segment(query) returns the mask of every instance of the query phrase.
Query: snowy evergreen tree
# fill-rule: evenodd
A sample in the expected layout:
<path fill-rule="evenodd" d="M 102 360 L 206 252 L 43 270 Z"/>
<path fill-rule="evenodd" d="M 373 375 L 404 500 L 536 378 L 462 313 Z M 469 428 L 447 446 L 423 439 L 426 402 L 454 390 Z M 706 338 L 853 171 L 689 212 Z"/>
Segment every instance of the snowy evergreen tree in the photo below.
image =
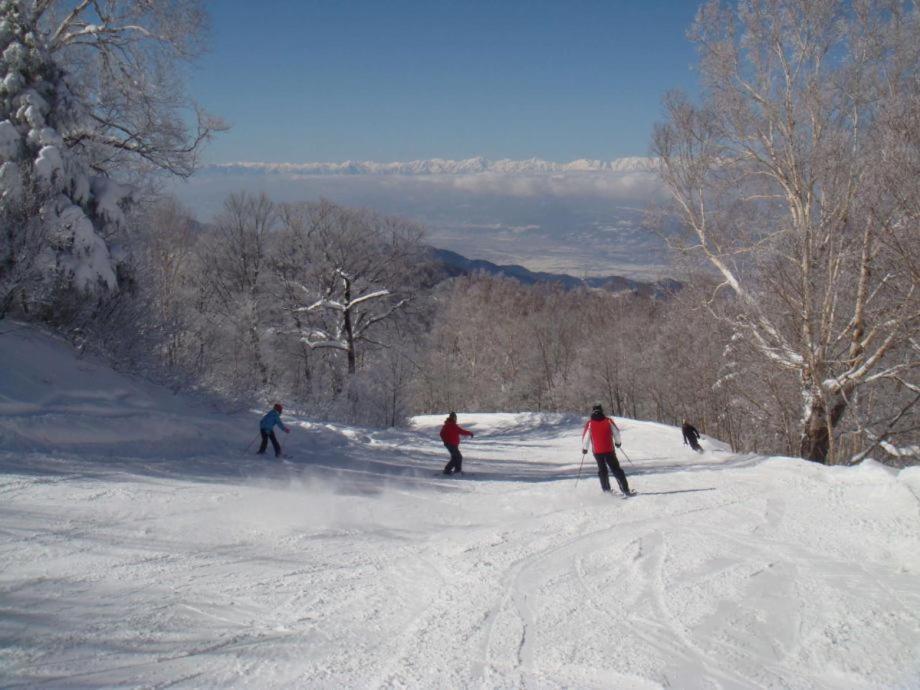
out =
<path fill-rule="evenodd" d="M 174 62 L 194 56 L 194 44 L 202 29 L 204 17 L 197 0 L 172 0 L 161 2 L 133 2 L 129 0 L 82 0 L 76 3 L 51 0 L 1 0 L 0 5 L 0 220 L 3 224 L 0 246 L 0 309 L 10 306 L 13 293 L 29 289 L 22 266 L 29 265 L 49 283 L 75 286 L 78 290 L 115 289 L 121 252 L 117 241 L 125 222 L 125 213 L 142 175 L 156 169 L 183 176 L 193 172 L 198 149 L 218 124 L 198 110 L 197 131 L 191 134 L 182 117 L 189 104 L 175 82 Z M 22 218 L 38 218 L 38 227 L 25 228 Z"/>

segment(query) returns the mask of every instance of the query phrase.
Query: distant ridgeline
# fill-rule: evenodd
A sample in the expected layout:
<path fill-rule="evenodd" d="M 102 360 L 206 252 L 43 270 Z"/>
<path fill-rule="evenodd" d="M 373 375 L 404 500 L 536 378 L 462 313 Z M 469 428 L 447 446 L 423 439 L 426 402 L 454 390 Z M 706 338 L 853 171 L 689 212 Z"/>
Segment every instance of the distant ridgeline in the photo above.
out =
<path fill-rule="evenodd" d="M 441 279 L 468 275 L 479 272 L 491 275 L 507 277 L 528 285 L 540 283 L 554 283 L 562 285 L 566 290 L 582 287 L 598 288 L 614 292 L 630 291 L 634 294 L 659 299 L 664 299 L 682 288 L 682 283 L 672 279 L 664 279 L 653 282 L 643 282 L 619 276 L 607 276 L 580 278 L 566 274 L 558 274 L 532 271 L 520 265 L 500 265 L 484 260 L 469 259 L 455 252 L 446 249 L 430 248 L 431 254 Z"/>

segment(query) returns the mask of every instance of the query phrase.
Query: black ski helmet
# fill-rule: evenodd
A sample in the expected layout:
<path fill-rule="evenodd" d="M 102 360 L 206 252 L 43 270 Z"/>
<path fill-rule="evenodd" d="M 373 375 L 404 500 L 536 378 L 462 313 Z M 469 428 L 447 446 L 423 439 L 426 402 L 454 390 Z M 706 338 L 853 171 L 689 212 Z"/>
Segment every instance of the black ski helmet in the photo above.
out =
<path fill-rule="evenodd" d="M 593 405 L 592 410 L 592 414 L 597 413 L 603 415 L 604 413 L 603 408 L 601 403 L 597 403 Z"/>

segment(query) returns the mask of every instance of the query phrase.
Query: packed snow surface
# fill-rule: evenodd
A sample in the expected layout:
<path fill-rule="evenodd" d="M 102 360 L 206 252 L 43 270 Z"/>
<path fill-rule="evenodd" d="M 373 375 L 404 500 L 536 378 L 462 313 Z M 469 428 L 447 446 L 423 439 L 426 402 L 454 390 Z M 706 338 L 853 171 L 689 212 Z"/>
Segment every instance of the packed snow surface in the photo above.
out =
<path fill-rule="evenodd" d="M 827 468 L 793 459 L 738 455 L 706 437 L 702 456 L 682 445 L 679 429 L 621 418 L 625 468 L 639 496 L 626 500 L 601 493 L 590 455 L 579 478 L 581 418 L 561 415 L 463 413 L 458 420 L 477 435 L 463 445 L 465 475 L 457 479 L 439 474 L 448 456 L 436 437 L 443 416 L 418 417 L 407 430 L 373 431 L 323 424 L 285 414 L 293 433 L 280 437 L 291 457 L 286 463 L 252 455 L 259 411 L 228 412 L 122 375 L 33 330 L 2 325 L 0 340 L 0 687 L 458 688 L 920 688 L 920 475 L 916 469 L 896 473 L 870 461 L 856 468 Z"/>

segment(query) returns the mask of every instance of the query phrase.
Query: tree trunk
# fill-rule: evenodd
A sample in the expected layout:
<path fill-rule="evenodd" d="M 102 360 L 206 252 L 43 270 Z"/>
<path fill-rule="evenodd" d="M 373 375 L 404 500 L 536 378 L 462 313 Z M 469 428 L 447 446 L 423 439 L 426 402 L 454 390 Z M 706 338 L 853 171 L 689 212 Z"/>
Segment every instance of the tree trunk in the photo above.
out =
<path fill-rule="evenodd" d="M 312 392 L 312 386 L 313 382 L 312 378 L 311 355 L 311 348 L 302 340 L 300 341 L 302 365 L 300 380 L 294 383 L 299 386 L 304 397 L 309 397 Z M 299 317 L 296 311 L 292 315 L 296 327 L 299 332 L 305 331 L 305 325 Z"/>
<path fill-rule="evenodd" d="M 351 308 L 346 308 L 344 312 L 344 333 L 347 345 L 347 362 L 349 375 L 354 375 L 356 372 L 356 363 L 355 342 L 352 319 Z M 346 305 L 350 304 L 351 300 L 351 284 L 347 279 L 343 279 L 345 287 L 344 292 L 344 300 Z"/>
<path fill-rule="evenodd" d="M 0 320 L 2 320 L 10 309 L 15 299 L 16 293 L 16 289 L 14 288 L 9 290 L 9 291 L 0 303 Z"/>
<path fill-rule="evenodd" d="M 727 421 L 727 430 L 729 439 L 729 443 L 732 450 L 732 452 L 738 452 L 738 444 L 735 435 L 735 428 L 732 422 L 732 414 L 730 410 L 726 415 Z"/>
<path fill-rule="evenodd" d="M 336 397 L 341 394 L 344 388 L 344 384 L 338 367 L 333 367 L 331 374 L 331 388 L 333 396 Z"/>
<path fill-rule="evenodd" d="M 355 348 L 353 339 L 349 336 L 348 338 L 347 361 L 348 371 L 349 375 L 354 375 L 356 372 L 356 359 Z"/>
<path fill-rule="evenodd" d="M 256 326 L 252 325 L 249 329 L 250 340 L 250 344 L 253 351 L 254 362 L 262 385 L 264 386 L 268 384 L 268 372 L 261 354 L 260 338 Z"/>
<path fill-rule="evenodd" d="M 825 464 L 833 464 L 834 458 L 830 456 L 831 440 L 831 434 L 836 427 L 848 405 L 844 395 L 836 394 L 830 400 L 830 415 L 828 415 L 827 404 L 824 398 L 815 392 L 812 396 L 808 415 L 802 433 L 800 448 L 801 457 L 808 460 Z"/>
<path fill-rule="evenodd" d="M 310 350 L 306 345 L 302 345 L 302 372 L 300 384 L 303 396 L 308 398 L 312 394 L 313 380 L 311 363 L 310 358 Z"/>

